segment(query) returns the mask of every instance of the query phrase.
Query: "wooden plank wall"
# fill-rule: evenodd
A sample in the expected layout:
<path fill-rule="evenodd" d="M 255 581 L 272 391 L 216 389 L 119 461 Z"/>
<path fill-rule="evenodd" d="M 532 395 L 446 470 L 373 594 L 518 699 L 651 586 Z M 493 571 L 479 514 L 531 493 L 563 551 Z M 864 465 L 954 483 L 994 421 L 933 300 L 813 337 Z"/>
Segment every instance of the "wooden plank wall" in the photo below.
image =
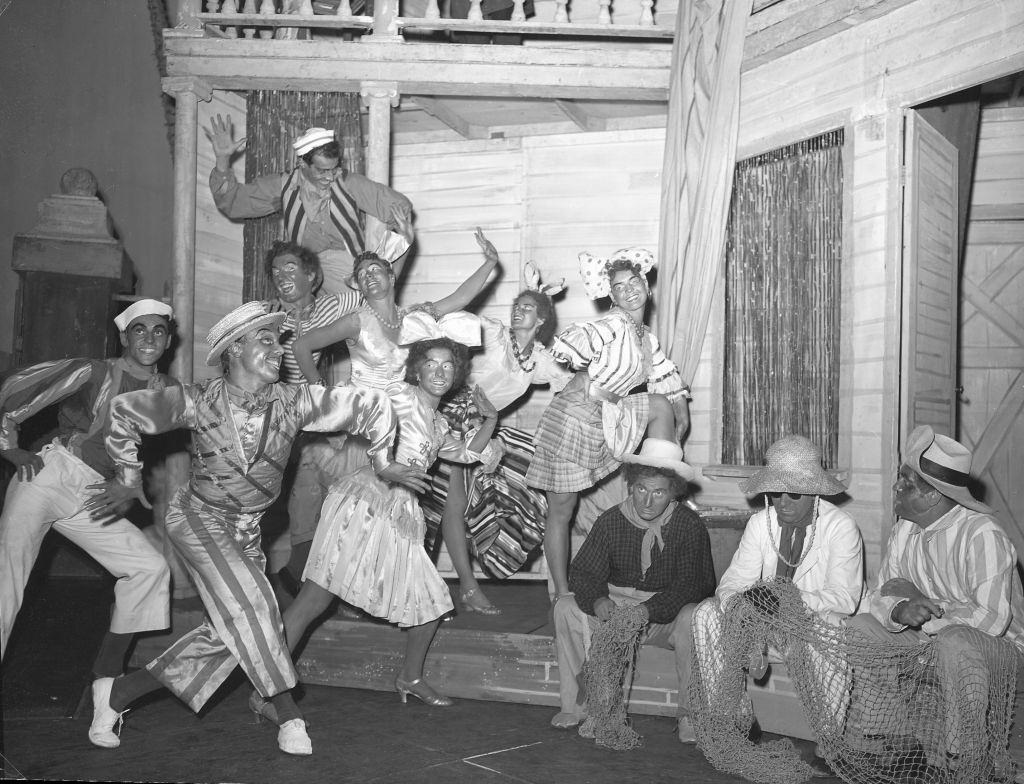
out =
<path fill-rule="evenodd" d="M 975 471 L 985 483 L 985 498 L 1016 543 L 1018 554 L 1024 553 L 1024 489 L 1020 480 L 1020 467 L 1024 459 L 1024 316 L 1024 198 L 1024 107 L 986 109 L 982 114 L 977 151 L 977 162 L 962 275 L 960 319 L 960 382 L 965 390 L 959 401 L 960 437 L 976 451 Z"/>
<path fill-rule="evenodd" d="M 231 116 L 236 140 L 245 136 L 246 107 L 244 96 L 229 91 L 214 91 L 212 102 L 199 102 L 199 123 L 197 173 L 196 236 L 196 276 L 194 342 L 194 378 L 198 380 L 219 374 L 219 369 L 206 366 L 205 359 L 208 348 L 205 338 L 211 326 L 230 310 L 242 303 L 242 223 L 226 219 L 214 205 L 208 184 L 209 174 L 214 165 L 212 148 L 203 131 L 217 114 Z M 244 157 L 240 156 L 234 164 L 236 177 L 242 182 L 245 178 Z"/>

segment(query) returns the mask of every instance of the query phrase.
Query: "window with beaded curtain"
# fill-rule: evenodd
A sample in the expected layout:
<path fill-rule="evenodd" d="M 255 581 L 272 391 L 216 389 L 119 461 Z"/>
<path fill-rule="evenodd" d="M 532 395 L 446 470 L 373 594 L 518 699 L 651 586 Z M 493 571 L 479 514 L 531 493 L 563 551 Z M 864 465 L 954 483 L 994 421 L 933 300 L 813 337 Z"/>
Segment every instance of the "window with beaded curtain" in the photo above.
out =
<path fill-rule="evenodd" d="M 725 315 L 722 462 L 735 465 L 761 465 L 767 446 L 785 434 L 805 435 L 821 447 L 826 468 L 836 466 L 838 441 L 839 377 L 843 178 L 843 133 L 840 129 L 736 163 L 725 251 Z"/>

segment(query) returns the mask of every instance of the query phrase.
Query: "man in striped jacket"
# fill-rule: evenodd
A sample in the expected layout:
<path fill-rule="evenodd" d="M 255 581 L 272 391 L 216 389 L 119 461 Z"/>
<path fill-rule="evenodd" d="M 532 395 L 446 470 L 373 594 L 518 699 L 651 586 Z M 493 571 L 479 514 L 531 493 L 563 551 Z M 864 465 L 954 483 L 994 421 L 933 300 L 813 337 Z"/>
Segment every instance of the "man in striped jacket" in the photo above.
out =
<path fill-rule="evenodd" d="M 331 292 L 343 291 L 354 257 L 365 250 L 375 250 L 391 259 L 399 254 L 386 248 L 367 247 L 364 232 L 364 215 L 370 215 L 385 223 L 392 231 L 400 232 L 402 223 L 411 221 L 412 204 L 408 198 L 393 189 L 353 172 L 345 172 L 341 165 L 341 151 L 333 131 L 322 128 L 310 128 L 292 144 L 299 162 L 292 172 L 260 176 L 248 183 L 238 183 L 231 168 L 231 158 L 245 147 L 245 139 L 233 141 L 231 118 L 222 119 L 219 114 L 206 132 L 213 146 L 216 162 L 210 176 L 210 188 L 218 209 L 231 219 L 263 217 L 280 211 L 283 216 L 287 239 L 319 254 L 324 274 L 324 287 Z M 394 242 L 394 234 L 385 236 Z"/>

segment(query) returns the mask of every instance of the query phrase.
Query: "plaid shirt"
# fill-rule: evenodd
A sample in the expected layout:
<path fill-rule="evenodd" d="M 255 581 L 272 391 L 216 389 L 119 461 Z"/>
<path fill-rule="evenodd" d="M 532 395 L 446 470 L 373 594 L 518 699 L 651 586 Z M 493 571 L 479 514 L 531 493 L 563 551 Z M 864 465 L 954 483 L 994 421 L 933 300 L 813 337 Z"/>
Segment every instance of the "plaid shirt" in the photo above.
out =
<path fill-rule="evenodd" d="M 641 547 L 644 531 L 626 519 L 616 506 L 604 512 L 598 519 L 571 564 L 568 587 L 574 593 L 578 606 L 587 614 L 594 615 L 594 601 L 608 595 L 608 584 L 634 588 L 655 593 L 643 603 L 648 609 L 650 623 L 671 623 L 684 605 L 698 602 L 712 595 L 716 584 L 708 531 L 695 512 L 679 503 L 675 512 L 662 528 L 662 536 L 666 546 L 659 552 L 657 546 L 646 576 L 641 577 Z"/>

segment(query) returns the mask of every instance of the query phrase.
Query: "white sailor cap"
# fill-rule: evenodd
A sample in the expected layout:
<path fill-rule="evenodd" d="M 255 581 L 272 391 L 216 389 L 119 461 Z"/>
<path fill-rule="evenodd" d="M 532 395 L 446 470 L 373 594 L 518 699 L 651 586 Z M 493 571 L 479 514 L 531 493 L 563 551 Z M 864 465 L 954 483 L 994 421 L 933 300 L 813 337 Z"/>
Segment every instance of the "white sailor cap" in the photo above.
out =
<path fill-rule="evenodd" d="M 113 319 L 119 331 L 124 332 L 136 318 L 146 315 L 157 315 L 165 317 L 170 321 L 173 316 L 173 311 L 171 306 L 161 301 L 153 299 L 142 299 L 133 303 L 121 313 Z"/>
<path fill-rule="evenodd" d="M 335 134 L 333 130 L 316 127 L 312 127 L 294 141 L 293 148 L 297 155 L 301 156 L 316 148 L 324 145 L 335 140 Z"/>

